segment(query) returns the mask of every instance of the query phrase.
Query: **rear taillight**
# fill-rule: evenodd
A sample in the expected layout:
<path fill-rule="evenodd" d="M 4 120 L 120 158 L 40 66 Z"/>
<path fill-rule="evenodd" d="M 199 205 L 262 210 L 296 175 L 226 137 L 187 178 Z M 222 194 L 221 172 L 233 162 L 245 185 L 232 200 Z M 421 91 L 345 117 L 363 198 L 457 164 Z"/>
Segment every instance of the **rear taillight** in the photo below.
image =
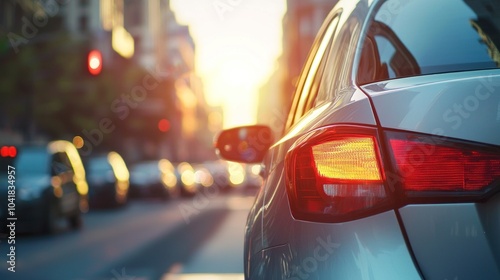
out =
<path fill-rule="evenodd" d="M 402 180 L 402 187 L 407 196 L 432 196 L 438 194 L 452 196 L 482 195 L 493 182 L 500 177 L 500 152 L 498 148 L 459 143 L 446 138 L 434 142 L 432 137 L 424 136 L 404 135 L 400 134 L 389 140 L 397 170 Z"/>
<path fill-rule="evenodd" d="M 287 155 L 285 164 L 287 190 L 291 210 L 294 217 L 301 220 L 325 222 L 342 222 L 412 203 L 429 203 L 478 201 L 500 190 L 500 147 L 472 143 L 439 137 L 400 132 L 389 132 L 385 134 L 387 151 L 380 152 L 380 141 L 375 128 L 353 126 L 332 126 L 317 130 L 301 138 L 292 146 Z M 383 161 L 382 154 L 388 156 Z"/>
<path fill-rule="evenodd" d="M 2 146 L 0 149 L 0 156 L 5 158 L 6 157 L 15 158 L 17 154 L 17 150 L 15 146 Z"/>
<path fill-rule="evenodd" d="M 384 175 L 380 159 L 377 137 L 372 129 L 349 127 L 331 127 L 316 132 L 299 142 L 299 144 L 292 148 L 287 156 L 286 165 L 288 193 L 292 212 L 295 218 L 316 221 L 340 221 L 349 219 L 380 206 L 387 200 L 387 196 L 384 183 Z"/>

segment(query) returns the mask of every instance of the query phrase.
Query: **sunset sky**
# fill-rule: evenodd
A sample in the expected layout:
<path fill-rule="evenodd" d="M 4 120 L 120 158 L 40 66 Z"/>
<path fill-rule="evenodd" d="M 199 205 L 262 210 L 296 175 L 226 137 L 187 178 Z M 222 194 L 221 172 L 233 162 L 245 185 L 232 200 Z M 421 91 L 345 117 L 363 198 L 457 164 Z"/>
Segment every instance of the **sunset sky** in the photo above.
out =
<path fill-rule="evenodd" d="M 283 16 L 286 11 L 286 0 L 171 0 L 171 6 L 179 22 L 190 26 L 190 31 L 195 41 L 196 63 L 197 71 L 203 80 L 207 100 L 210 105 L 222 105 L 224 109 L 224 127 L 231 127 L 236 125 L 251 124 L 255 122 L 258 90 L 266 81 L 275 68 L 277 59 L 281 53 L 282 45 L 282 22 Z"/>

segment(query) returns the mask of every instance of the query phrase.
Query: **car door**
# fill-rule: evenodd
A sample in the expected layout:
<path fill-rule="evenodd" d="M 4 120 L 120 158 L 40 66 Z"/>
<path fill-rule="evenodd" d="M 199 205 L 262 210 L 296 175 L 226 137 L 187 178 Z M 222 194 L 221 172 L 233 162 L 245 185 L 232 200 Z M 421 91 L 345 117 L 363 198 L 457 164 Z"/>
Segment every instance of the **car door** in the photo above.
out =
<path fill-rule="evenodd" d="M 291 213 L 291 201 L 288 190 L 287 168 L 288 164 L 287 158 L 295 148 L 317 132 L 333 125 L 349 125 L 358 124 L 372 128 L 377 126 L 369 98 L 354 84 L 352 70 L 358 48 L 358 42 L 365 17 L 362 13 L 352 14 L 354 7 L 346 4 L 341 12 L 335 11 L 320 36 L 307 63 L 298 85 L 287 122 L 286 130 L 283 136 L 270 150 L 265 161 L 268 175 L 262 193 L 262 205 L 258 212 L 261 217 L 261 225 L 253 226 L 261 231 L 260 235 L 249 233 L 260 237 L 246 240 L 259 245 L 249 249 L 248 255 L 254 254 L 248 269 L 251 277 L 270 279 L 284 279 L 293 274 L 294 267 L 302 265 L 302 260 L 309 260 L 318 244 L 317 233 L 327 230 L 333 233 L 339 226 L 313 225 L 309 222 L 298 221 Z M 399 254 L 393 257 L 401 262 L 409 262 L 410 256 L 406 254 Z M 314 275 L 326 275 L 329 270 L 325 261 L 321 270 L 316 271 Z M 399 229 L 395 219 L 391 219 L 391 228 Z M 403 243 L 401 236 L 394 236 L 398 242 Z M 325 36 L 330 29 L 331 35 Z M 346 273 L 338 271 L 340 276 Z M 259 252 L 256 248 L 263 248 Z"/>
<path fill-rule="evenodd" d="M 262 252 L 270 252 L 267 248 L 273 246 L 274 238 L 269 238 L 269 234 L 272 234 L 275 227 L 280 225 L 280 220 L 274 219 L 280 216 L 279 211 L 287 208 L 286 201 L 283 196 L 284 192 L 280 193 L 280 197 L 273 197 L 276 193 L 279 187 L 283 187 L 282 174 L 283 176 L 283 159 L 280 155 L 286 150 L 285 145 L 278 143 L 271 148 L 263 164 L 264 183 L 256 199 L 256 202 L 250 212 L 246 227 L 245 252 L 248 260 L 254 260 L 245 263 L 245 270 L 249 278 L 254 278 L 269 277 L 269 275 L 262 276 L 263 271 L 268 271 L 267 267 L 262 269 L 261 265 L 266 264 L 273 267 L 278 262 L 280 258 L 266 261 L 260 258 L 267 258 L 265 253 L 258 255 L 255 254 L 264 249 Z M 331 45 L 336 32 L 341 15 L 340 10 L 330 14 L 329 19 L 320 31 L 319 35 L 314 43 L 307 61 L 306 62 L 295 93 L 287 120 L 285 131 L 288 132 L 310 109 L 312 104 L 309 99 L 315 95 L 319 87 L 319 83 L 326 61 L 324 54 Z M 272 251 L 279 255 L 283 247 L 277 246 Z M 271 206 L 270 200 L 274 200 Z"/>

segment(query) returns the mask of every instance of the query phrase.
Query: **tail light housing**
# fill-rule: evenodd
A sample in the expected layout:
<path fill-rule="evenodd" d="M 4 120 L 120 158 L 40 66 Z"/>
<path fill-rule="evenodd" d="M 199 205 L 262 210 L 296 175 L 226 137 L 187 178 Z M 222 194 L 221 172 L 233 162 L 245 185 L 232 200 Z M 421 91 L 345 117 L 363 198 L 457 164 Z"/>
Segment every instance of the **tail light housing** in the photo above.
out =
<path fill-rule="evenodd" d="M 440 137 L 404 132 L 389 131 L 384 134 L 385 142 L 381 142 L 375 128 L 358 126 L 331 126 L 314 131 L 298 140 L 290 149 L 285 161 L 286 182 L 291 211 L 295 219 L 322 222 L 340 222 L 347 221 L 412 203 L 443 203 L 473 201 L 483 199 L 500 190 L 500 147 L 466 142 Z"/>
<path fill-rule="evenodd" d="M 498 189 L 494 187 L 500 176 L 500 148 L 496 146 L 465 142 L 441 137 L 392 132 L 387 134 L 395 167 L 401 182 L 400 186 L 407 198 L 427 197 L 429 201 L 439 199 L 448 202 L 469 200 L 473 201 L 487 196 Z"/>
<path fill-rule="evenodd" d="M 356 127 L 328 127 L 314 132 L 301 140 L 291 148 L 286 158 L 287 187 L 292 213 L 296 219 L 330 222 L 339 222 L 355 218 L 375 209 L 381 209 L 388 201 L 388 196 L 385 185 L 385 177 L 375 129 Z"/>
<path fill-rule="evenodd" d="M 2 146 L 0 149 L 0 156 L 4 158 L 8 157 L 13 158 L 15 158 L 17 154 L 17 148 L 14 146 Z"/>

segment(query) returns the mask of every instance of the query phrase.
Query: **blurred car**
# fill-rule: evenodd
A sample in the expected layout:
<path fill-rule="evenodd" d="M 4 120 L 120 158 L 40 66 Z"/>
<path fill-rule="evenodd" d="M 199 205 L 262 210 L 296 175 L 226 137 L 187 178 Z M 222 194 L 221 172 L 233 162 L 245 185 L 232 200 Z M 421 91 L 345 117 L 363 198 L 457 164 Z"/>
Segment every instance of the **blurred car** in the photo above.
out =
<path fill-rule="evenodd" d="M 191 164 L 187 162 L 182 162 L 176 165 L 176 175 L 181 187 L 181 195 L 187 197 L 193 196 L 197 193 L 200 188 L 200 184 L 197 183 L 195 175 L 195 170 Z"/>
<path fill-rule="evenodd" d="M 227 163 L 229 175 L 229 181 L 231 189 L 233 189 L 241 187 L 244 185 L 246 178 L 246 172 L 244 167 L 242 164 L 235 162 L 229 162 Z"/>
<path fill-rule="evenodd" d="M 218 190 L 223 190 L 223 191 L 228 189 L 231 188 L 231 184 L 229 178 L 230 176 L 227 164 L 227 162 L 222 160 L 215 160 L 213 161 L 208 161 L 203 163 L 203 165 L 210 173 L 213 179 L 213 187 L 220 189 Z"/>
<path fill-rule="evenodd" d="M 127 203 L 129 188 L 129 171 L 122 157 L 117 153 L 112 151 L 108 153 L 92 157 L 84 162 L 87 176 L 87 180 L 89 187 L 89 203 L 91 207 L 114 207 L 123 206 Z"/>
<path fill-rule="evenodd" d="M 88 187 L 85 177 L 85 171 L 80 157 L 75 147 L 69 142 L 61 140 L 51 142 L 46 145 L 20 146 L 21 147 L 10 146 L 17 151 L 14 155 L 2 154 L 1 162 L 4 167 L 11 166 L 12 176 L 6 177 L 7 172 L 0 175 L 3 183 L 12 182 L 8 185 L 16 188 L 3 187 L 0 193 L 2 202 L 11 202 L 13 207 L 13 216 L 8 209 L 7 204 L 2 203 L 0 210 L 0 217 L 3 232 L 7 217 L 16 217 L 16 231 L 52 233 L 57 232 L 65 219 L 71 229 L 78 229 L 82 227 L 81 213 L 88 211 Z"/>
<path fill-rule="evenodd" d="M 209 188 L 214 186 L 214 180 L 212 174 L 208 168 L 203 164 L 193 164 L 194 174 L 195 183 L 202 188 Z"/>
<path fill-rule="evenodd" d="M 245 171 L 245 179 L 244 184 L 245 188 L 252 189 L 257 189 L 261 187 L 263 182 L 263 180 L 262 176 L 260 176 L 261 169 L 261 165 L 259 164 L 246 164 L 244 165 Z"/>
<path fill-rule="evenodd" d="M 244 249 L 245 279 L 500 279 L 500 123 L 499 119 L 500 89 L 500 24 L 498 20 L 499 1 L 428 0 L 400 1 L 366 0 L 340 1 L 333 9 L 321 28 L 299 79 L 284 131 L 277 142 L 273 142 L 271 129 L 266 126 L 249 126 L 225 130 L 218 137 L 216 147 L 224 159 L 248 163 L 262 162 L 265 182 L 248 216 Z"/>
<path fill-rule="evenodd" d="M 175 168 L 171 162 L 166 159 L 162 159 L 158 161 L 151 161 L 143 162 L 133 165 L 130 170 L 130 195 L 136 197 L 154 197 L 163 199 L 174 198 L 180 194 L 180 189 Z"/>

